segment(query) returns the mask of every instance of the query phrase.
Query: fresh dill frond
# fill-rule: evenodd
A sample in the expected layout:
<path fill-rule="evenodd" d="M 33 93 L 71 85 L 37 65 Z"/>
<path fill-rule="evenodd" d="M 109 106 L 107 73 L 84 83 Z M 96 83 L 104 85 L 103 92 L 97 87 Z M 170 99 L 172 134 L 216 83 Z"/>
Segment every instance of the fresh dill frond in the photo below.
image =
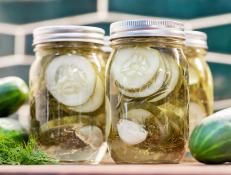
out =
<path fill-rule="evenodd" d="M 15 165 L 26 165 L 47 164 L 55 164 L 58 162 L 54 159 L 50 158 L 42 151 L 37 148 L 37 146 L 36 139 L 32 137 L 29 138 L 28 141 L 25 139 L 25 135 L 23 135 L 23 132 L 19 131 L 8 131 L 0 129 L 0 164 Z"/>

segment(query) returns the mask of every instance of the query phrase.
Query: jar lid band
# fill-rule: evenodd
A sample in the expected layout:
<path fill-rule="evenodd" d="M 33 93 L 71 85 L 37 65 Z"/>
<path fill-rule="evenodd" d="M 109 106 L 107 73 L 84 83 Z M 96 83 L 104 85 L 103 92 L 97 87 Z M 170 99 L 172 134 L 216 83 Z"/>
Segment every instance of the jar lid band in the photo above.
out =
<path fill-rule="evenodd" d="M 110 27 L 110 38 L 111 40 L 119 38 L 129 37 L 152 36 L 167 36 L 171 37 L 182 38 L 184 39 L 184 24 L 180 22 L 169 20 L 161 20 L 146 19 L 142 20 L 131 20 L 119 21 L 111 24 Z"/>
<path fill-rule="evenodd" d="M 99 44 L 104 44 L 104 36 L 105 32 L 103 29 L 95 27 L 85 26 L 76 26 L 68 25 L 66 26 L 47 26 L 38 28 L 33 31 L 33 45 L 50 42 L 69 41 L 74 41 L 91 42 Z"/>
<path fill-rule="evenodd" d="M 207 43 L 207 37 L 206 33 L 197 31 L 185 31 L 185 38 L 186 36 L 185 44 L 186 46 L 193 47 L 206 48 L 206 49 L 208 48 Z"/>

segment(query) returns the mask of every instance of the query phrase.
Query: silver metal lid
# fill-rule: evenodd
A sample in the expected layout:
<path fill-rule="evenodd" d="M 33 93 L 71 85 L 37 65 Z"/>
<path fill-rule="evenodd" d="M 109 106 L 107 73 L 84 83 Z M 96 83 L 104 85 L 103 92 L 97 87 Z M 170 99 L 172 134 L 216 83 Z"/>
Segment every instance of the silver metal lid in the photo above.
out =
<path fill-rule="evenodd" d="M 110 27 L 110 39 L 112 40 L 117 38 L 130 37 L 151 36 L 167 36 L 172 37 L 183 38 L 184 40 L 184 24 L 180 22 L 169 20 L 161 20 L 146 19 L 142 20 L 131 20 L 119 21 L 111 24 Z"/>
<path fill-rule="evenodd" d="M 38 28 L 33 31 L 33 45 L 50 42 L 69 41 L 74 41 L 89 42 L 101 44 L 104 44 L 104 36 L 105 32 L 103 29 L 95 27 L 67 25 L 68 26 L 50 26 L 42 27 Z"/>
<path fill-rule="evenodd" d="M 193 47 L 206 48 L 206 49 L 208 48 L 207 43 L 207 37 L 206 33 L 197 31 L 185 31 L 185 38 L 186 36 L 185 44 L 186 46 Z"/>

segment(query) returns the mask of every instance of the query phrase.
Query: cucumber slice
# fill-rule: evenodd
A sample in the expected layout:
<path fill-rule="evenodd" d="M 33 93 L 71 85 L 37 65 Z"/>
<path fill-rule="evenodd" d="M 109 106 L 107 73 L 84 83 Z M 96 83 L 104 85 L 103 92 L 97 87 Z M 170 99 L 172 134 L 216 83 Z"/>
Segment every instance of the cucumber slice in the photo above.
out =
<path fill-rule="evenodd" d="M 78 106 L 68 108 L 70 109 L 77 112 L 92 112 L 98 109 L 102 104 L 104 100 L 104 86 L 101 79 L 98 77 L 97 77 L 95 90 L 94 93 L 87 102 L 83 104 Z"/>
<path fill-rule="evenodd" d="M 152 113 L 146 110 L 142 109 L 133 109 L 129 110 L 125 115 L 124 113 L 124 117 L 125 117 L 130 120 L 137 123 L 138 124 L 139 124 L 143 125 L 145 122 L 145 120 L 153 115 Z"/>
<path fill-rule="evenodd" d="M 96 126 L 89 125 L 89 126 L 82 127 L 80 130 L 76 130 L 75 134 L 85 143 L 89 145 L 94 149 L 98 148 L 99 147 L 100 147 L 103 142 L 103 134 L 101 130 L 101 129 Z"/>
<path fill-rule="evenodd" d="M 202 105 L 200 105 L 194 102 L 190 102 L 189 105 L 189 112 L 190 118 L 193 117 L 197 118 L 198 116 L 201 121 L 205 116 L 206 118 L 206 113 Z"/>
<path fill-rule="evenodd" d="M 126 96 L 135 98 L 139 98 L 146 97 L 153 94 L 159 90 L 162 86 L 164 83 L 166 79 L 166 70 L 165 63 L 164 65 L 162 58 L 161 60 L 160 67 L 158 69 L 158 73 L 156 73 L 156 75 L 154 79 L 151 83 L 150 85 L 149 85 L 144 89 L 136 91 L 130 92 L 132 91 L 127 91 L 124 89 L 120 88 L 121 93 L 125 95 Z"/>
<path fill-rule="evenodd" d="M 191 134 L 193 130 L 200 122 L 203 119 L 207 116 L 205 111 L 202 105 L 198 104 L 194 102 L 190 102 L 189 105 L 189 127 L 190 125 L 189 129 L 190 133 Z"/>
<path fill-rule="evenodd" d="M 61 103 L 68 106 L 75 106 L 83 104 L 87 102 L 90 97 L 93 93 L 95 88 L 96 78 L 95 72 L 93 67 L 89 61 L 85 57 L 74 55 L 70 56 L 64 55 L 56 58 L 51 61 L 47 68 L 46 73 L 46 82 L 47 88 L 52 95 Z"/>
<path fill-rule="evenodd" d="M 194 67 L 193 69 L 190 65 L 188 71 L 189 69 L 189 85 L 191 85 L 198 84 L 198 83 L 200 79 L 196 70 L 194 70 Z"/>
<path fill-rule="evenodd" d="M 90 122 L 90 116 L 88 115 L 82 115 L 80 116 L 65 116 L 61 118 L 56 119 L 47 121 L 45 123 L 41 121 L 40 122 L 45 124 L 43 124 L 41 125 L 40 130 L 41 132 L 45 132 L 51 129 L 57 129 L 57 130 L 62 127 L 66 127 L 68 126 L 72 127 L 76 129 L 76 128 L 80 128 L 84 125 Z"/>
<path fill-rule="evenodd" d="M 153 78 L 157 72 L 159 67 L 160 61 L 160 57 L 159 52 L 153 49 L 146 47 L 136 47 L 134 48 L 126 48 L 118 50 L 116 54 L 112 63 L 111 71 L 114 78 L 118 85 L 124 89 L 132 90 L 141 88 L 145 85 L 149 83 Z"/>
<path fill-rule="evenodd" d="M 132 145 L 138 144 L 142 142 L 147 138 L 148 132 L 140 125 L 132 121 L 124 119 L 120 119 L 117 125 L 117 128 L 119 136 L 123 142 L 127 144 Z"/>
<path fill-rule="evenodd" d="M 175 60 L 171 56 L 164 53 L 161 53 L 163 59 L 166 59 L 166 62 L 168 66 L 167 67 L 167 68 L 170 72 L 170 78 L 168 84 L 167 82 L 165 89 L 164 87 L 164 92 L 162 93 L 158 96 L 150 100 L 149 102 L 155 102 L 160 100 L 164 98 L 170 94 L 175 88 L 179 80 L 180 74 L 179 68 Z"/>

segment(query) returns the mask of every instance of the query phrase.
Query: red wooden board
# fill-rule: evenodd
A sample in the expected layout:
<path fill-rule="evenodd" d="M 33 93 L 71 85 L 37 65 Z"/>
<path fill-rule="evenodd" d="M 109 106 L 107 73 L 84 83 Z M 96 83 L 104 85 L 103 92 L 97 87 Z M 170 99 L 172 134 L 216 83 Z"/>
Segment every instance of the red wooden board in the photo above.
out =
<path fill-rule="evenodd" d="M 34 174 L 41 175 L 39 174 L 66 175 L 76 174 L 79 175 L 136 175 L 152 175 L 150 174 L 157 175 L 231 175 L 231 164 L 221 165 L 207 165 L 196 163 L 191 164 L 171 164 L 165 165 L 167 164 L 155 165 L 49 165 L 27 166 L 0 166 L 0 173 L 5 175 L 10 174 Z"/>

